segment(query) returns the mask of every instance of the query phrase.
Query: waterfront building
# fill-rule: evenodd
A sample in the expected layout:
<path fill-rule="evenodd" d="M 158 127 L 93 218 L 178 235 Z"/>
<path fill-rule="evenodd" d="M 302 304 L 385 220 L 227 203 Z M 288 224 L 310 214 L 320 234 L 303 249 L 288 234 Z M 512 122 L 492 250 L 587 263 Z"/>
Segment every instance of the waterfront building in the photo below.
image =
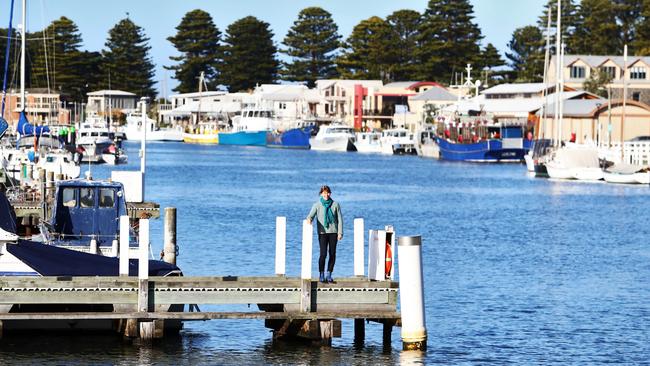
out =
<path fill-rule="evenodd" d="M 68 110 L 61 107 L 60 93 L 47 92 L 47 89 L 28 89 L 26 93 L 25 111 L 30 122 L 40 125 L 64 124 L 69 123 L 70 118 L 70 114 Z M 4 117 L 11 126 L 15 126 L 19 119 L 23 107 L 20 92 L 12 91 L 7 94 L 6 108 Z"/>
<path fill-rule="evenodd" d="M 137 103 L 140 99 L 136 94 L 119 90 L 101 90 L 87 93 L 88 99 L 86 109 L 86 114 L 95 114 L 99 116 L 106 116 L 111 114 L 113 120 L 117 120 L 120 115 L 124 115 L 136 111 Z"/>
<path fill-rule="evenodd" d="M 601 56 L 585 55 L 565 55 L 562 73 L 565 85 L 574 89 L 584 89 L 584 83 L 598 70 L 610 76 L 611 81 L 602 87 L 610 93 L 611 100 L 623 98 L 624 80 L 627 84 L 627 99 L 650 104 L 650 56 L 629 56 L 626 65 L 622 56 L 605 55 Z M 554 83 L 556 79 L 556 65 L 557 59 L 554 55 L 550 60 L 549 75 L 549 82 Z"/>
<path fill-rule="evenodd" d="M 330 79 L 316 80 L 316 88 L 325 101 L 325 102 L 317 107 L 317 114 L 333 121 L 337 121 L 342 122 L 357 129 L 367 126 L 375 126 L 377 122 L 381 123 L 381 119 L 379 113 L 382 107 L 382 100 L 381 96 L 377 94 L 379 90 L 383 85 L 382 80 L 352 80 Z"/>

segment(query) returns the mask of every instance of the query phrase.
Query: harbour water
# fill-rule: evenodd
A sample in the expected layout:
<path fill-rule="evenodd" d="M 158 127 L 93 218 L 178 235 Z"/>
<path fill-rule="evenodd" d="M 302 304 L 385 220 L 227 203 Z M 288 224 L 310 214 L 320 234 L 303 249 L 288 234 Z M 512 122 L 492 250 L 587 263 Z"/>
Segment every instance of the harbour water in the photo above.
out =
<path fill-rule="evenodd" d="M 382 348 L 381 325 L 368 324 L 364 348 L 353 347 L 353 322 L 343 321 L 343 338 L 335 338 L 331 348 L 273 342 L 262 321 L 216 321 L 187 323 L 179 338 L 166 339 L 144 347 L 110 336 L 30 336 L 10 337 L 0 340 L 0 363 L 5 364 L 337 364 L 457 364 L 566 363 L 587 364 L 610 363 L 643 363 L 650 359 L 650 261 L 648 213 L 650 187 L 554 181 L 527 177 L 524 166 L 448 163 L 414 157 L 267 149 L 258 147 L 214 146 L 162 143 L 148 145 L 146 199 L 178 208 L 178 263 L 186 275 L 274 275 L 274 217 L 287 216 L 287 274 L 297 276 L 300 269 L 300 222 L 317 198 L 320 185 L 329 184 L 343 209 L 346 233 L 338 248 L 335 276 L 352 276 L 352 219 L 365 217 L 367 229 L 393 225 L 398 236 L 422 234 L 428 350 L 424 353 L 402 351 L 398 328 L 394 328 L 392 348 Z M 162 250 L 162 220 L 152 221 L 153 253 Z M 116 169 L 138 169 L 137 143 L 126 143 L 130 164 Z M 94 177 L 109 177 L 109 166 L 92 166 Z M 233 310 L 249 310 L 244 307 L 227 307 Z M 313 273 L 317 273 L 315 252 Z"/>

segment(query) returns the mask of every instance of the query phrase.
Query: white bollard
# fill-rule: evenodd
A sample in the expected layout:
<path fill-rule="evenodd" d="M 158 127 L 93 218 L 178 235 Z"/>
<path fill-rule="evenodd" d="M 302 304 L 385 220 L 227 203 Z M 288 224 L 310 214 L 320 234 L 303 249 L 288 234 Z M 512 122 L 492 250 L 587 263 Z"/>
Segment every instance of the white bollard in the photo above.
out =
<path fill-rule="evenodd" d="M 354 275 L 362 277 L 364 276 L 364 246 L 365 242 L 364 237 L 364 218 L 355 218 L 354 221 Z"/>
<path fill-rule="evenodd" d="M 119 251 L 118 244 L 119 246 L 117 238 L 112 240 L 111 251 L 111 257 L 117 257 Z"/>
<path fill-rule="evenodd" d="M 149 265 L 149 219 L 139 219 L 139 258 L 138 275 L 139 279 L 144 280 L 148 279 Z"/>
<path fill-rule="evenodd" d="M 98 243 L 96 238 L 93 238 L 90 240 L 89 251 L 92 254 L 99 254 L 98 251 Z"/>
<path fill-rule="evenodd" d="M 120 217 L 120 229 L 119 252 L 119 276 L 129 276 L 129 235 L 130 237 L 129 228 L 130 228 L 129 221 L 129 217 L 125 215 Z"/>
<path fill-rule="evenodd" d="M 302 229 L 302 251 L 301 274 L 301 279 L 311 279 L 312 259 L 312 249 L 313 233 L 313 229 L 312 225 L 307 222 L 307 220 L 303 220 Z"/>
<path fill-rule="evenodd" d="M 399 277 L 400 295 L 400 303 L 402 318 L 402 323 L 401 336 L 404 350 L 426 350 L 426 345 L 427 337 L 424 308 L 424 298 L 423 279 L 421 255 L 421 236 L 408 236 L 398 238 Z"/>
<path fill-rule="evenodd" d="M 284 276 L 286 273 L 286 217 L 278 216 L 276 219 L 276 241 L 275 264 L 275 271 L 276 275 L 280 276 Z"/>

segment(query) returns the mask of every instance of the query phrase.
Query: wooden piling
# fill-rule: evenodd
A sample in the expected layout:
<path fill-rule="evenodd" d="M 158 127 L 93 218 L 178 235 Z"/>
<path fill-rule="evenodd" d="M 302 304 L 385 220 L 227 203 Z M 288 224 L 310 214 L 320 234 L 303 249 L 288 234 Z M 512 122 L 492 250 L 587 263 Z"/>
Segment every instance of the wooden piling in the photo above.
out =
<path fill-rule="evenodd" d="M 177 222 L 176 215 L 176 207 L 165 207 L 164 230 L 164 249 L 163 260 L 168 263 L 176 265 L 177 243 L 177 235 L 176 226 Z"/>
<path fill-rule="evenodd" d="M 365 340 L 365 319 L 361 318 L 362 319 L 354 319 L 354 343 L 356 346 L 360 346 L 364 344 Z"/>
<path fill-rule="evenodd" d="M 301 282 L 300 312 L 312 312 L 312 283 L 311 279 L 302 279 Z"/>
<path fill-rule="evenodd" d="M 392 321 L 383 321 L 383 338 L 382 336 L 383 344 L 384 348 L 389 348 L 391 347 L 392 339 L 392 331 L 393 325 L 394 325 Z"/>

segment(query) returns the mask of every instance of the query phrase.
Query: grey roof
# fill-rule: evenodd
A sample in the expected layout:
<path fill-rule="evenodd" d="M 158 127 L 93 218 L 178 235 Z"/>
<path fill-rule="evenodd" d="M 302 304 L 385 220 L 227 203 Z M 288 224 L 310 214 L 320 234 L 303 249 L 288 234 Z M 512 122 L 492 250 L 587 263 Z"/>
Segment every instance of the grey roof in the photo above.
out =
<path fill-rule="evenodd" d="M 384 85 L 384 87 L 395 88 L 407 88 L 414 84 L 419 83 L 416 81 L 401 81 L 399 82 L 392 82 Z"/>
<path fill-rule="evenodd" d="M 581 60 L 590 66 L 594 68 L 600 66 L 608 60 L 610 60 L 623 69 L 624 61 L 623 56 L 615 55 L 565 55 L 564 60 L 564 65 L 568 66 L 577 61 Z M 627 66 L 629 67 L 635 63 L 640 60 L 650 65 L 650 57 L 646 56 L 628 56 Z M 552 62 L 555 62 L 556 56 L 552 56 Z"/>
<path fill-rule="evenodd" d="M 562 115 L 565 117 L 591 117 L 596 109 L 600 106 L 607 103 L 607 101 L 603 99 L 570 99 L 564 100 L 563 107 L 563 111 Z M 554 102 L 548 105 L 546 113 L 548 117 L 554 117 Z"/>
<path fill-rule="evenodd" d="M 545 88 L 543 83 L 509 83 L 505 84 L 501 84 L 485 90 L 481 94 L 507 94 L 530 93 L 541 93 Z M 548 88 L 552 87 L 555 85 L 550 83 L 545 87 Z"/>
<path fill-rule="evenodd" d="M 426 91 L 419 94 L 410 98 L 411 100 L 422 101 L 432 100 L 437 101 L 455 101 L 459 98 L 450 92 L 443 88 L 434 86 Z"/>

